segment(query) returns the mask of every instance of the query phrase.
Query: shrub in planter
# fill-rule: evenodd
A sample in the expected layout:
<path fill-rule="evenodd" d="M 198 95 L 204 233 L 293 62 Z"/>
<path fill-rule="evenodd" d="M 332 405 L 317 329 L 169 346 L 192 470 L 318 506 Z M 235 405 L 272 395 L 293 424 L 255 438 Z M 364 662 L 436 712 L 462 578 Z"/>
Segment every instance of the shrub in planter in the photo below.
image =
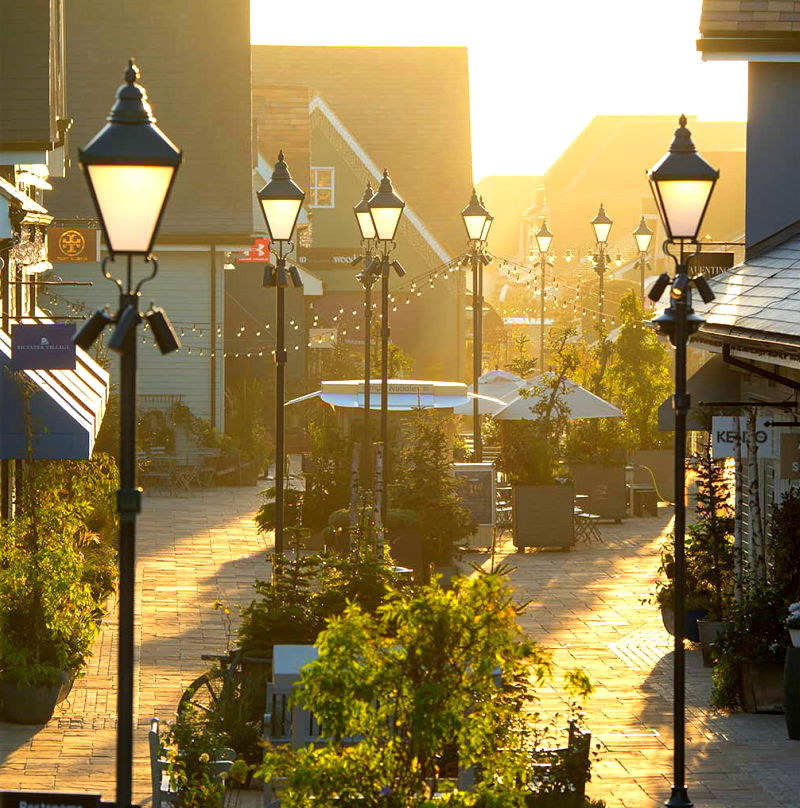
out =
<path fill-rule="evenodd" d="M 75 536 L 82 528 L 81 522 L 68 507 L 53 504 L 35 515 L 19 516 L 0 526 L 0 677 L 5 687 L 24 688 L 32 687 L 55 688 L 54 706 L 66 674 L 74 674 L 81 670 L 90 654 L 92 643 L 98 631 L 98 604 L 93 596 L 90 584 L 84 580 L 86 566 L 82 555 L 75 543 Z M 5 699 L 9 704 L 15 699 L 6 690 Z"/>
<path fill-rule="evenodd" d="M 399 462 L 395 477 L 396 481 L 390 500 L 395 507 L 416 513 L 419 521 L 417 529 L 422 540 L 423 562 L 426 568 L 452 565 L 454 545 L 473 533 L 476 528 L 467 509 L 463 506 L 456 479 L 452 472 L 452 456 L 451 431 L 444 417 L 439 413 L 420 410 L 413 414 L 406 426 Z"/>
<path fill-rule="evenodd" d="M 341 618 L 333 619 L 318 640 L 319 659 L 305 668 L 292 700 L 314 714 L 328 743 L 295 751 L 268 748 L 261 774 L 266 778 L 287 777 L 280 801 L 287 808 L 298 808 L 314 801 L 323 805 L 422 806 L 438 791 L 444 758 L 454 751 L 462 768 L 476 763 L 475 799 L 458 793 L 441 804 L 523 806 L 536 778 L 531 764 L 548 732 L 529 712 L 533 682 L 543 683 L 551 673 L 549 655 L 523 636 L 515 620 L 518 612 L 505 579 L 499 574 L 480 574 L 473 578 L 458 578 L 452 591 L 444 591 L 435 584 L 390 594 L 373 616 L 352 605 Z M 575 691 L 587 696 L 592 687 L 580 672 L 572 671 L 568 680 Z M 498 688 L 495 673 L 498 660 L 502 660 L 502 685 Z M 355 737 L 358 742 L 343 744 L 342 739 Z"/>

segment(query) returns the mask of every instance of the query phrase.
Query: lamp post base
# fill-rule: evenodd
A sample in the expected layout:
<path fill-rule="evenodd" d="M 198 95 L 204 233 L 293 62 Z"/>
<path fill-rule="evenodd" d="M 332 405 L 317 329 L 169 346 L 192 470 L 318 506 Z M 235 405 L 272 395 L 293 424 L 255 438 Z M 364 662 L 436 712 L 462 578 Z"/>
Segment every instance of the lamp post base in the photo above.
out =
<path fill-rule="evenodd" d="M 686 787 L 680 787 L 672 786 L 671 795 L 669 799 L 665 804 L 668 808 L 693 808 L 693 804 L 688 796 L 688 792 Z"/>

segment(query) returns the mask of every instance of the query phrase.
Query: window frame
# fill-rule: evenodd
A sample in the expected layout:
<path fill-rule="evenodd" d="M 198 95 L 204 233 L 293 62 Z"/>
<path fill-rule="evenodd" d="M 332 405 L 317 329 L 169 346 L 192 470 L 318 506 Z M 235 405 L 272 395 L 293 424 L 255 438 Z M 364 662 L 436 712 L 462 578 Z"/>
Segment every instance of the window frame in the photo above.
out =
<path fill-rule="evenodd" d="M 309 201 L 309 208 L 330 209 L 335 208 L 335 166 L 310 166 Z M 317 171 L 330 171 L 330 186 L 321 186 L 317 185 L 318 179 Z M 324 205 L 317 204 L 317 194 L 321 190 L 330 192 L 330 204 Z"/>

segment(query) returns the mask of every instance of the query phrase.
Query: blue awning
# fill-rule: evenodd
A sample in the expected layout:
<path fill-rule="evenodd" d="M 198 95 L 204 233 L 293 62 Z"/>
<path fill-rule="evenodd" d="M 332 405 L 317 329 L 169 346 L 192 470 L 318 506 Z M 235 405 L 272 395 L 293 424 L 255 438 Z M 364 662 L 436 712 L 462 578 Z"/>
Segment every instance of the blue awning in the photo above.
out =
<path fill-rule="evenodd" d="M 75 370 L 36 370 L 14 371 L 10 369 L 11 347 L 10 336 L 0 329 L 0 459 L 25 459 L 29 457 L 25 410 L 25 397 L 29 396 L 30 425 L 32 458 L 41 459 L 88 459 L 91 455 L 107 404 L 110 378 L 108 373 L 81 349 L 77 347 L 77 360 Z M 41 318 L 26 318 L 18 322 L 48 322 Z"/>

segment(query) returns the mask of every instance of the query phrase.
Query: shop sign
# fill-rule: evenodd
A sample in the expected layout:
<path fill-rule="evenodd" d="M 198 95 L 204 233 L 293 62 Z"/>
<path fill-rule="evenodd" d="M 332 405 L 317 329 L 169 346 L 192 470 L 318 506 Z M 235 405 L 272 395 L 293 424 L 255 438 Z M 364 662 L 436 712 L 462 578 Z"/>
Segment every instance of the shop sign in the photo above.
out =
<path fill-rule="evenodd" d="M 246 263 L 251 262 L 264 264 L 270 261 L 270 240 L 267 238 L 258 238 L 253 243 L 249 249 L 236 258 L 237 263 Z"/>
<path fill-rule="evenodd" d="M 16 370 L 34 370 L 75 369 L 76 361 L 76 347 L 73 341 L 75 330 L 74 325 L 64 324 L 18 324 L 13 326 L 11 332 L 12 351 L 10 366 Z"/>
<path fill-rule="evenodd" d="M 96 229 L 77 227 L 51 227 L 47 230 L 48 246 L 48 260 L 52 262 L 93 262 L 98 260 L 98 241 Z"/>
<path fill-rule="evenodd" d="M 99 808 L 103 804 L 100 800 L 100 795 L 94 794 L 77 794 L 13 791 L 0 792 L 0 808 Z"/>
<path fill-rule="evenodd" d="M 357 247 L 338 247 L 334 248 L 308 248 L 301 251 L 298 256 L 297 262 L 308 271 L 332 269 L 338 266 L 351 267 L 356 258 L 363 256 L 363 251 Z"/>
<path fill-rule="evenodd" d="M 333 348 L 337 341 L 337 329 L 333 328 L 311 328 L 309 331 L 309 339 L 310 347 L 315 348 Z"/>
<path fill-rule="evenodd" d="M 716 459 L 723 458 L 732 458 L 736 456 L 736 430 L 738 425 L 741 443 L 741 457 L 747 457 L 747 418 L 739 416 L 713 416 L 712 421 L 712 457 Z M 776 457 L 773 430 L 767 426 L 768 417 L 756 417 L 756 439 L 759 458 L 771 459 Z"/>
<path fill-rule="evenodd" d="M 790 480 L 796 480 L 800 479 L 800 433 L 796 432 L 782 434 L 780 442 L 780 478 Z"/>

